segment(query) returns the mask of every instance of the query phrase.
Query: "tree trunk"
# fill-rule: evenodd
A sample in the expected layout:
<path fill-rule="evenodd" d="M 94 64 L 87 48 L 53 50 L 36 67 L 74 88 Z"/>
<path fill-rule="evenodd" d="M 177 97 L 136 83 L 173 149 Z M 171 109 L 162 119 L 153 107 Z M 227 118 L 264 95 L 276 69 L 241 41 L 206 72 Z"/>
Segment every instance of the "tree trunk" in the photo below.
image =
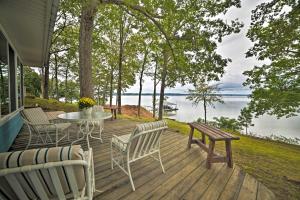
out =
<path fill-rule="evenodd" d="M 163 68 L 161 78 L 161 87 L 160 91 L 159 108 L 159 115 L 158 119 L 161 120 L 162 120 L 163 116 L 163 109 L 164 97 L 164 93 L 166 85 L 167 68 L 168 62 L 168 58 L 167 51 L 166 47 L 164 47 L 163 54 Z"/>
<path fill-rule="evenodd" d="M 49 52 L 48 57 L 48 59 L 44 69 L 44 74 L 43 79 L 42 90 L 43 98 L 45 99 L 49 99 L 49 70 L 50 58 L 51 54 Z"/>
<path fill-rule="evenodd" d="M 100 85 L 98 85 L 97 88 L 97 104 L 100 105 Z"/>
<path fill-rule="evenodd" d="M 113 67 L 111 67 L 110 76 L 110 98 L 109 105 L 112 106 L 113 92 Z"/>
<path fill-rule="evenodd" d="M 80 91 L 80 97 L 88 97 L 93 98 L 93 94 L 92 71 L 92 41 L 93 25 L 94 19 L 97 9 L 98 1 L 96 0 L 89 0 L 85 3 L 83 3 L 81 13 L 80 27 L 79 44 L 79 69 Z"/>
<path fill-rule="evenodd" d="M 153 89 L 153 100 L 152 104 L 153 110 L 153 118 L 155 118 L 156 114 L 156 92 L 157 78 L 157 74 L 158 62 L 156 57 L 156 62 L 154 74 Z"/>
<path fill-rule="evenodd" d="M 69 63 L 66 67 L 65 80 L 65 103 L 69 102 L 68 101 L 68 82 L 69 68 Z"/>
<path fill-rule="evenodd" d="M 43 98 L 44 98 L 44 93 L 45 95 L 44 88 L 44 84 L 45 80 L 44 82 L 45 78 L 45 69 L 44 68 L 40 68 L 42 69 L 38 71 L 40 71 L 41 80 L 40 84 L 42 85 L 40 85 L 41 91 L 40 97 Z"/>
<path fill-rule="evenodd" d="M 58 87 L 58 65 L 57 56 L 55 53 L 55 96 L 56 100 L 59 100 Z"/>
<path fill-rule="evenodd" d="M 108 83 L 109 82 L 108 78 L 106 78 L 106 82 L 104 86 L 103 97 L 102 106 L 104 106 L 106 102 L 107 95 Z"/>
<path fill-rule="evenodd" d="M 206 98 L 204 98 L 204 105 L 203 103 L 204 109 L 204 121 L 206 125 L 207 122 L 207 109 L 206 102 Z"/>
<path fill-rule="evenodd" d="M 143 77 L 146 63 L 148 54 L 147 48 L 145 51 L 144 58 L 142 66 L 140 73 L 139 82 L 139 87 L 138 102 L 138 116 L 140 117 L 141 101 L 142 90 L 143 82 Z"/>
<path fill-rule="evenodd" d="M 120 31 L 119 40 L 119 53 L 118 70 L 118 79 L 117 96 L 118 114 L 121 114 L 121 100 L 122 82 L 122 71 L 123 57 L 124 45 L 123 47 L 124 41 L 124 27 L 123 18 L 123 14 L 121 14 L 120 21 L 120 28 L 119 33 Z"/>

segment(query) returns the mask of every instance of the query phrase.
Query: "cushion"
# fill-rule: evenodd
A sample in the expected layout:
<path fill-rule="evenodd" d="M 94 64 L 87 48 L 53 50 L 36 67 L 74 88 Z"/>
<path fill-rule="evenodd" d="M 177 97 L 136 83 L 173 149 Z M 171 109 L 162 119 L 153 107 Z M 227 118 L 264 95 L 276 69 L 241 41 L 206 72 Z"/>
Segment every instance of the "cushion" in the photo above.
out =
<path fill-rule="evenodd" d="M 33 149 L 29 150 L 12 152 L 0 153 L 0 169 L 13 168 L 31 165 L 68 160 L 84 160 L 84 153 L 82 149 L 79 145 L 74 145 L 74 146 Z M 30 179 L 28 178 L 26 173 L 15 173 L 16 177 L 19 182 L 24 188 L 23 188 L 27 195 L 31 199 L 36 199 L 37 195 L 35 189 L 34 189 Z M 49 170 L 45 169 L 39 169 L 38 172 L 38 176 L 49 197 L 56 193 L 52 182 L 50 178 Z M 66 176 L 66 170 L 63 166 L 61 167 L 57 167 L 57 172 L 65 194 L 71 193 L 70 183 Z M 83 189 L 85 185 L 85 181 L 84 168 L 78 165 L 73 167 L 74 172 L 76 180 L 79 190 Z M 12 197 L 8 199 L 16 199 L 13 191 L 10 187 L 5 177 L 0 177 L 0 195 Z"/>

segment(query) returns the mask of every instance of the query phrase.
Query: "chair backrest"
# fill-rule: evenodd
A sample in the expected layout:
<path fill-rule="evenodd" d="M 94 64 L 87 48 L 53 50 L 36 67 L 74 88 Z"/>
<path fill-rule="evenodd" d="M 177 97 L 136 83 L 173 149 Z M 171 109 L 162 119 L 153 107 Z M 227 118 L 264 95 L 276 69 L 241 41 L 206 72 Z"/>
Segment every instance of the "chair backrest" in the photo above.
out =
<path fill-rule="evenodd" d="M 28 121 L 32 123 L 41 124 L 46 124 L 50 123 L 48 118 L 47 116 L 42 109 L 43 108 L 38 107 L 36 108 L 34 108 L 24 109 L 22 112 L 23 117 Z"/>
<path fill-rule="evenodd" d="M 0 199 L 66 199 L 66 197 L 70 197 L 77 198 L 81 196 L 81 191 L 92 191 L 91 186 L 88 182 L 89 178 L 88 162 L 84 158 L 84 153 L 80 146 L 76 145 L 77 146 L 60 147 L 37 149 L 33 149 L 29 150 L 3 153 L 0 154 Z"/>
<path fill-rule="evenodd" d="M 127 151 L 128 151 L 130 155 L 129 156 L 131 160 L 135 160 L 148 155 L 154 152 L 159 150 L 160 142 L 160 138 L 163 132 L 168 128 L 165 120 L 161 120 L 163 121 L 149 122 L 151 123 L 138 124 L 132 133 L 129 140 L 129 143 Z"/>
<path fill-rule="evenodd" d="M 93 106 L 93 112 L 104 112 L 104 110 L 103 106 L 98 105 L 94 105 L 96 106 Z"/>

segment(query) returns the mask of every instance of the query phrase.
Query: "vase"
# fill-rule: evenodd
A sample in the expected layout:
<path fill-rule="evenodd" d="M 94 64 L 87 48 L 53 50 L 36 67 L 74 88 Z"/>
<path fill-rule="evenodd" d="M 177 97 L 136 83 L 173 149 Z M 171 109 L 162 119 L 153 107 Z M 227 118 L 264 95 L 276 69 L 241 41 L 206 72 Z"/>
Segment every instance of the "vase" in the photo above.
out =
<path fill-rule="evenodd" d="M 86 116 L 91 116 L 92 112 L 92 107 L 88 108 L 86 108 L 82 110 L 83 114 Z"/>

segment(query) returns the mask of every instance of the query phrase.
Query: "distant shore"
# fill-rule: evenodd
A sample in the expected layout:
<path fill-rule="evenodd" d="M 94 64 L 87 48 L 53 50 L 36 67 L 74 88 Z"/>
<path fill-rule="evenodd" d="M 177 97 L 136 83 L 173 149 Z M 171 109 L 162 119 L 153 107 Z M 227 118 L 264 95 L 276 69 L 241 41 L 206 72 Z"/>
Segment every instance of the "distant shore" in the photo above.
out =
<path fill-rule="evenodd" d="M 249 94 L 220 94 L 222 93 L 218 94 L 218 95 L 225 96 L 229 96 L 248 97 L 251 95 Z M 190 94 L 184 93 L 165 93 L 165 96 L 186 96 Z M 137 93 L 123 93 L 122 96 L 136 96 L 139 94 Z M 143 93 L 142 96 L 151 96 L 154 94 L 150 93 Z M 155 95 L 157 96 L 161 95 L 159 94 L 159 93 Z M 116 95 L 115 93 L 114 95 Z"/>

